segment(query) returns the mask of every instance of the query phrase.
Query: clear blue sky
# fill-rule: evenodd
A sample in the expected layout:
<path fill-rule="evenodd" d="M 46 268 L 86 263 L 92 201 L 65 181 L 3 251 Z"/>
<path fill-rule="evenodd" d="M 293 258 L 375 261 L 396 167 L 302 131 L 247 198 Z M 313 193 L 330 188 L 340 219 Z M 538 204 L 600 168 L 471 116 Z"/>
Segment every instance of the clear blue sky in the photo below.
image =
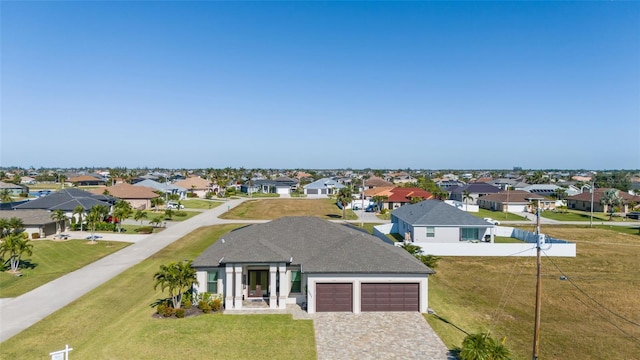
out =
<path fill-rule="evenodd" d="M 1 39 L 1 83 L 0 166 L 47 167 L 102 166 L 193 168 L 207 167 L 324 168 L 512 168 L 578 168 L 597 169 L 640 168 L 640 2 L 146 2 L 21 2 L 2 1 L 0 5 Z"/>

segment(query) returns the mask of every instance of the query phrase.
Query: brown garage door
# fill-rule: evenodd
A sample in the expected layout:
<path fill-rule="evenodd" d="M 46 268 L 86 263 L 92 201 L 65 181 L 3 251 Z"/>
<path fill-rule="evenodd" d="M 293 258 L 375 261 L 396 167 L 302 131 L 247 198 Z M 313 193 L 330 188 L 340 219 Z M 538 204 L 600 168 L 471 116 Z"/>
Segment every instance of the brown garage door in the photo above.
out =
<path fill-rule="evenodd" d="M 316 283 L 316 312 L 352 312 L 352 283 Z"/>
<path fill-rule="evenodd" d="M 361 311 L 419 311 L 419 283 L 363 283 L 361 286 Z"/>

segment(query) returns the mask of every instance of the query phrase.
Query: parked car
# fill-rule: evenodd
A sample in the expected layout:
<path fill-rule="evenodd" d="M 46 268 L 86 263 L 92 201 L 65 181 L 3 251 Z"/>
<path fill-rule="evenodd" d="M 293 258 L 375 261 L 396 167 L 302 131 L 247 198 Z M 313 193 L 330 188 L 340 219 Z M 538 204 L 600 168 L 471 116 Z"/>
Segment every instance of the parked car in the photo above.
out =
<path fill-rule="evenodd" d="M 627 213 L 626 217 L 632 219 L 640 220 L 640 212 L 631 212 Z"/>
<path fill-rule="evenodd" d="M 112 217 L 114 216 L 109 215 L 106 220 L 107 223 L 119 223 L 119 219 L 117 218 Z"/>
<path fill-rule="evenodd" d="M 169 209 L 184 209 L 184 205 L 180 204 L 179 204 L 176 202 L 168 202 L 166 208 Z"/>
<path fill-rule="evenodd" d="M 500 222 L 491 218 L 484 218 L 484 220 L 494 225 L 499 225 L 500 223 Z"/>

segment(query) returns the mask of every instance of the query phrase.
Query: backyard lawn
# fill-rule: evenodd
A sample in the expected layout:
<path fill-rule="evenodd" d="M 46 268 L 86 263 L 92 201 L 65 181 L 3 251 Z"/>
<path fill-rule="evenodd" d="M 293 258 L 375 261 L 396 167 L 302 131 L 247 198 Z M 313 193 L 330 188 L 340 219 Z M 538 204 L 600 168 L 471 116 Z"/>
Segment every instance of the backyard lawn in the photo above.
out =
<path fill-rule="evenodd" d="M 565 226 L 544 226 L 543 232 L 558 238 L 571 240 L 577 243 L 577 258 L 543 258 L 542 305 L 540 359 L 633 359 L 640 355 L 640 328 L 637 324 L 640 305 L 640 244 L 637 236 L 601 229 L 583 229 Z M 506 336 L 506 344 L 512 351 L 514 359 L 531 359 L 534 320 L 535 280 L 535 257 L 486 258 L 470 257 L 443 257 L 438 264 L 437 273 L 429 279 L 429 306 L 441 317 L 469 332 L 488 330 L 498 339 Z M 460 346 L 465 334 L 432 315 L 424 315 L 449 348 Z M 560 280 L 561 275 L 567 275 L 570 280 Z"/>
<path fill-rule="evenodd" d="M 153 276 L 161 264 L 194 258 L 222 235 L 242 225 L 235 224 L 200 228 L 165 248 L 148 259 L 133 267 L 62 309 L 8 340 L 2 343 L 2 358 L 29 359 L 46 358 L 47 354 L 68 344 L 75 349 L 71 354 L 74 359 L 190 359 L 195 358 L 218 359 L 247 359 L 261 357 L 292 359 L 316 359 L 313 323 L 309 320 L 293 320 L 290 315 L 231 315 L 209 314 L 184 319 L 157 319 L 152 317 L 154 310 L 148 305 L 168 294 L 153 290 Z"/>
<path fill-rule="evenodd" d="M 16 297 L 40 286 L 108 255 L 129 245 L 131 243 L 99 241 L 95 244 L 91 244 L 86 240 L 55 241 L 47 240 L 38 240 L 30 242 L 34 245 L 32 256 L 23 256 L 23 266 L 27 267 L 21 269 L 22 277 L 17 277 L 6 272 L 0 273 L 0 298 Z"/>
<path fill-rule="evenodd" d="M 548 211 L 543 211 L 540 213 L 542 217 L 554 220 L 561 221 L 584 221 L 589 222 L 591 218 L 590 212 L 586 212 L 573 210 L 566 210 L 566 212 Z M 594 212 L 593 217 L 593 221 L 609 221 L 609 215 L 601 213 Z M 613 217 L 612 221 L 620 221 L 623 219 L 620 217 Z"/>
<path fill-rule="evenodd" d="M 469 212 L 469 214 L 482 218 L 491 218 L 498 221 L 522 221 L 527 219 L 521 216 L 516 214 L 498 211 L 492 211 L 485 209 L 480 208 L 478 212 Z"/>
<path fill-rule="evenodd" d="M 275 199 L 271 200 L 248 200 L 220 216 L 223 219 L 237 219 L 270 220 L 285 216 L 314 216 L 329 219 L 342 219 L 342 210 L 336 205 L 335 200 L 327 199 Z M 355 220 L 357 217 L 352 210 L 347 209 L 346 214 L 348 220 Z"/>

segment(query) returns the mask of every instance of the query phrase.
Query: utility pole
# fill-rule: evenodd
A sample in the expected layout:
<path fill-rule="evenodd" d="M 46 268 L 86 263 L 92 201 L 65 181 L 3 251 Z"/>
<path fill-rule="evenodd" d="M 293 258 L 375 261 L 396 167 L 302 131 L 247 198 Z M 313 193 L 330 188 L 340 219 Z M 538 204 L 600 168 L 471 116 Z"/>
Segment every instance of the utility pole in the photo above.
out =
<path fill-rule="evenodd" d="M 360 226 L 362 229 L 363 225 L 364 209 L 364 195 L 365 183 L 365 179 L 363 175 L 362 185 L 361 200 L 361 218 L 360 216 L 361 222 Z"/>
<path fill-rule="evenodd" d="M 534 335 L 533 348 L 533 354 L 532 359 L 537 360 L 538 356 L 540 332 L 541 304 L 541 290 L 542 292 L 541 283 L 541 249 L 542 235 L 540 232 L 540 201 L 538 198 L 538 205 L 536 213 L 537 215 L 536 231 L 537 241 L 536 252 L 537 250 L 537 258 L 536 263 L 537 267 L 536 290 L 535 315 Z"/>
<path fill-rule="evenodd" d="M 593 222 L 593 204 L 594 200 L 595 184 L 595 180 L 592 180 L 591 193 L 591 197 L 590 216 L 590 228 L 592 228 Z"/>

